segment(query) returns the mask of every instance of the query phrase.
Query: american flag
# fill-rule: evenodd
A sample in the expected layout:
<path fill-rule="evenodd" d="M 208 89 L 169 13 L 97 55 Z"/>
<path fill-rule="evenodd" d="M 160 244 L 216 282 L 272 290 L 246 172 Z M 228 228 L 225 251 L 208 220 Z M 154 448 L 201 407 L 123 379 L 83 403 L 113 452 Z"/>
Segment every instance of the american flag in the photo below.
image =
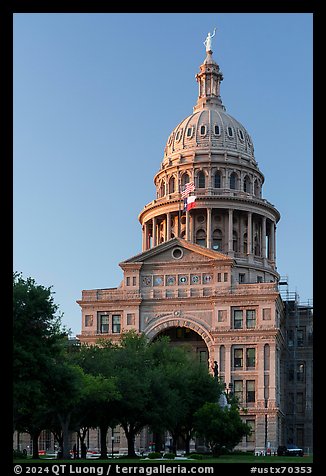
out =
<path fill-rule="evenodd" d="M 185 183 L 185 188 L 183 189 L 181 194 L 182 198 L 186 198 L 189 194 L 195 190 L 194 182 L 190 182 L 186 184 Z"/>

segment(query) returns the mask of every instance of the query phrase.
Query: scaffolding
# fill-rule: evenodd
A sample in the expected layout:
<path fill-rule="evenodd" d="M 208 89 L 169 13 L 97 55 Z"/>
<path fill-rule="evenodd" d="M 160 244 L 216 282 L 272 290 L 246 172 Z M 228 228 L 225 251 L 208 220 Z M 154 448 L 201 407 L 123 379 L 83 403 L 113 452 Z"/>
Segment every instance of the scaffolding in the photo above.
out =
<path fill-rule="evenodd" d="M 312 450 L 312 394 L 313 328 L 313 301 L 309 300 L 305 303 L 300 302 L 298 293 L 289 291 L 289 283 L 288 276 L 281 276 L 279 282 L 279 292 L 284 305 L 285 329 L 286 340 L 285 361 L 285 382 L 284 389 L 286 421 L 285 430 L 285 443 L 293 443 L 304 447 L 304 451 L 309 454 Z"/>

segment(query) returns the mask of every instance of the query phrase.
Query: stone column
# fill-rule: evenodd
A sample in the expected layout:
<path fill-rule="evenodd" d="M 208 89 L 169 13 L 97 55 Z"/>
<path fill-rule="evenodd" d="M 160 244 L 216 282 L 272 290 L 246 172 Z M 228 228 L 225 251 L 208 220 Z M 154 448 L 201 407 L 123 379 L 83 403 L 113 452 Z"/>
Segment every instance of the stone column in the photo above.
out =
<path fill-rule="evenodd" d="M 264 215 L 262 218 L 262 256 L 265 260 L 266 256 L 266 218 Z"/>
<path fill-rule="evenodd" d="M 275 259 L 275 222 L 273 221 L 271 222 L 270 231 L 269 255 L 269 259 L 272 261 L 276 260 Z"/>
<path fill-rule="evenodd" d="M 270 407 L 274 408 L 276 404 L 276 394 L 277 372 L 276 351 L 276 346 L 275 342 L 270 344 L 270 368 L 269 389 L 269 407 Z"/>
<path fill-rule="evenodd" d="M 252 212 L 248 212 L 247 232 L 247 254 L 250 255 L 252 254 Z"/>
<path fill-rule="evenodd" d="M 166 225 L 167 223 L 166 230 L 166 241 L 168 241 L 171 237 L 171 214 L 169 211 L 166 215 Z"/>
<path fill-rule="evenodd" d="M 154 248 L 157 244 L 157 219 L 155 216 L 152 220 L 152 229 L 153 246 Z"/>
<path fill-rule="evenodd" d="M 265 384 L 264 383 L 264 344 L 260 342 L 257 346 L 257 353 L 256 357 L 257 367 L 257 407 L 260 408 L 264 408 L 265 406 L 264 391 Z"/>
<path fill-rule="evenodd" d="M 231 344 L 225 344 L 225 374 L 224 372 L 225 378 L 225 383 L 228 385 L 231 381 L 232 356 L 231 353 Z"/>
<path fill-rule="evenodd" d="M 212 247 L 212 210 L 211 208 L 207 208 L 207 245 L 206 245 L 208 249 L 211 249 Z"/>
<path fill-rule="evenodd" d="M 233 210 L 229 208 L 228 213 L 228 253 L 231 255 L 233 255 Z"/>

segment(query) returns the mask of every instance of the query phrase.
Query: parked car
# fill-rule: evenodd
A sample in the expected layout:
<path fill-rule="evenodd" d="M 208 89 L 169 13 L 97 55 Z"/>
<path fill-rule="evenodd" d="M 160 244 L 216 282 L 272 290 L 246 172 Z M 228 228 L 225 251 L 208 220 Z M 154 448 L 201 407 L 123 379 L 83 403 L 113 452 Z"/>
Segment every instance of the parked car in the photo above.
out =
<path fill-rule="evenodd" d="M 277 451 L 277 455 L 280 456 L 302 456 L 305 454 L 304 453 L 303 449 L 293 444 L 289 444 L 285 446 L 279 446 Z"/>

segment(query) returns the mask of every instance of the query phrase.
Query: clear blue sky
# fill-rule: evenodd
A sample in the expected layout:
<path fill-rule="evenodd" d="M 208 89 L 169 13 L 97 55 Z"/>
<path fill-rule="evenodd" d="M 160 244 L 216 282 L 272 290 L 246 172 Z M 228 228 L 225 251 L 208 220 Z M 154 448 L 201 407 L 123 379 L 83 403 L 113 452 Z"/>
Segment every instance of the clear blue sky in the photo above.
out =
<path fill-rule="evenodd" d="M 62 322 L 75 334 L 81 332 L 81 313 L 77 302 L 83 289 L 116 287 L 121 283 L 122 271 L 117 264 L 141 251 L 141 229 L 137 215 L 155 196 L 153 177 L 159 169 L 168 136 L 177 124 L 191 113 L 197 99 L 196 74 L 205 57 L 204 41 L 208 32 L 218 27 L 213 46 L 214 56 L 224 75 L 220 93 L 226 110 L 246 127 L 254 142 L 256 159 L 265 178 L 263 196 L 281 212 L 281 219 L 277 228 L 277 267 L 280 275 L 288 275 L 290 291 L 297 291 L 302 302 L 312 298 L 312 171 L 312 58 L 313 14 L 305 13 L 95 13 L 27 14 L 17 13 L 14 17 L 14 197 L 14 270 L 34 278 L 38 284 L 54 287 L 56 303 L 64 314 Z"/>

